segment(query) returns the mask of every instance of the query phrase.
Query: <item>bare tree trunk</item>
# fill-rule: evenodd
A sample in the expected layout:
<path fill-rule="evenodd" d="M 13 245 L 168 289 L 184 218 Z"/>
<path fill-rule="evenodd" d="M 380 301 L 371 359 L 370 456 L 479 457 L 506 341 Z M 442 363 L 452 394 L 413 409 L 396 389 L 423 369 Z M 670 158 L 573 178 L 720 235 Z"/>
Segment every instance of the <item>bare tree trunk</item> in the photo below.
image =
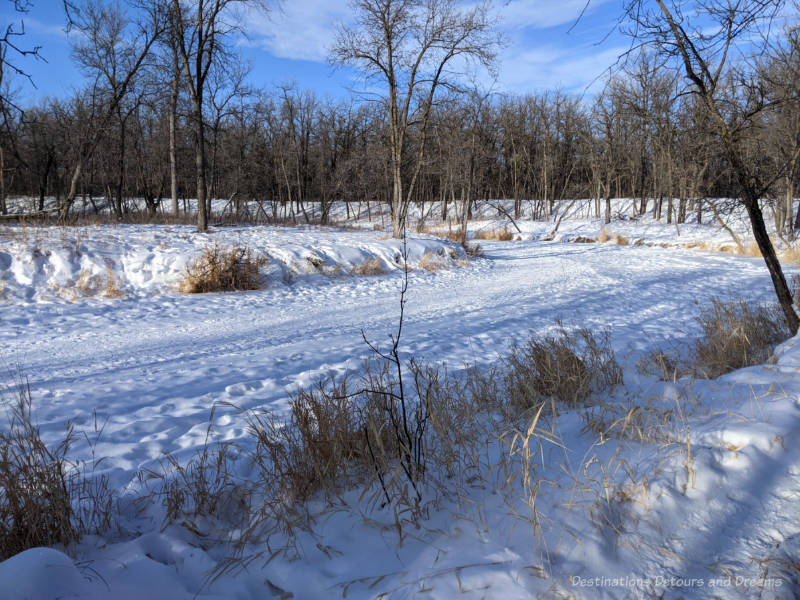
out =
<path fill-rule="evenodd" d="M 800 327 L 800 319 L 794 309 L 793 299 L 772 243 L 768 235 L 761 210 L 756 199 L 749 198 L 744 201 L 751 222 L 755 240 L 763 257 L 769 272 L 780 304 L 789 327 L 792 332 L 797 332 Z"/>
<path fill-rule="evenodd" d="M 82 161 L 79 159 L 76 165 L 71 178 L 69 191 L 61 204 L 59 208 L 59 214 L 58 221 L 62 223 L 66 222 L 68 215 L 77 193 L 77 186 L 82 173 Z"/>
<path fill-rule="evenodd" d="M 117 111 L 120 128 L 118 146 L 118 152 L 119 152 L 117 168 L 118 168 L 116 198 L 116 208 L 117 216 L 120 217 L 124 214 L 123 188 L 124 184 L 125 158 L 125 121 L 122 116 L 121 108 L 119 106 Z"/>
<path fill-rule="evenodd" d="M 792 242 L 795 238 L 794 228 L 793 205 L 794 188 L 791 176 L 787 176 L 786 179 L 785 210 L 785 227 L 788 238 Z"/>
<path fill-rule="evenodd" d="M 5 177 L 5 171 L 4 152 L 2 146 L 0 146 L 0 214 L 5 215 L 7 214 L 6 194 Z"/>
<path fill-rule="evenodd" d="M 172 212 L 177 215 L 179 211 L 178 198 L 178 184 L 177 167 L 176 144 L 176 138 L 177 104 L 179 95 L 180 73 L 177 48 L 173 48 L 173 78 L 170 97 L 169 110 L 169 149 L 170 171 L 170 183 Z"/>
<path fill-rule="evenodd" d="M 206 202 L 206 174 L 205 139 L 202 115 L 202 104 L 195 100 L 194 113 L 196 132 L 195 130 L 196 140 L 195 157 L 197 196 L 197 230 L 205 233 L 208 229 L 208 216 Z M 202 93 L 201 89 L 198 95 Z"/>
<path fill-rule="evenodd" d="M 403 197 L 401 173 L 401 166 L 397 160 L 392 166 L 393 185 L 391 205 L 392 213 L 393 238 L 400 238 L 402 233 L 403 219 Z"/>

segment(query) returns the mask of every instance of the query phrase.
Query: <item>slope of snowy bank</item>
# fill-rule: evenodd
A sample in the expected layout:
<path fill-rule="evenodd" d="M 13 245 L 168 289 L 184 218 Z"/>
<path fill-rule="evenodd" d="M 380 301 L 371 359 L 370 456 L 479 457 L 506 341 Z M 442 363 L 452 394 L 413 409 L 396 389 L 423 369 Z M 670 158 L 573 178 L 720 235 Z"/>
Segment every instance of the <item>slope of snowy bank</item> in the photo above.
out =
<path fill-rule="evenodd" d="M 772 299 L 771 283 L 761 259 L 645 247 L 524 241 L 484 244 L 487 255 L 469 268 L 410 272 L 402 354 L 445 362 L 456 370 L 465 362 L 491 365 L 517 338 L 551 331 L 555 320 L 611 331 L 611 341 L 625 369 L 625 385 L 598 400 L 596 419 L 624 419 L 633 408 L 670 416 L 660 435 L 643 441 L 617 427 L 610 437 L 593 434 L 583 411 L 566 412 L 544 424 L 554 437 L 534 452 L 536 528 L 531 517 L 530 488 L 494 469 L 457 499 L 431 503 L 427 520 L 398 532 L 391 509 L 364 503 L 359 490 L 344 494 L 334 507 L 312 502 L 313 532 L 299 532 L 292 553 L 271 555 L 281 538 L 244 572 L 206 579 L 229 551 L 190 524 L 166 526 L 158 504 L 141 513 L 123 501 L 120 524 L 103 539 L 88 537 L 74 549 L 34 549 L 0 563 L 0 589 L 11 598 L 176 598 L 502 598 L 797 597 L 800 526 L 795 515 L 800 482 L 800 337 L 779 347 L 774 363 L 742 370 L 712 381 L 661 382 L 635 372 L 637 358 L 667 342 L 680 345 L 698 334 L 695 313 L 714 296 L 744 295 L 756 302 Z M 267 409 L 285 415 L 288 394 L 330 373 L 357 372 L 368 351 L 360 335 L 382 345 L 397 325 L 401 271 L 389 267 L 398 246 L 371 233 L 259 229 L 238 231 L 230 244 L 269 248 L 273 265 L 304 261 L 311 252 L 345 265 L 378 254 L 388 267 L 383 277 L 299 277 L 289 286 L 275 273 L 264 291 L 190 296 L 136 292 L 165 286 L 180 257 L 202 249 L 204 243 L 180 237 L 181 228 L 117 227 L 83 233 L 81 255 L 106 258 L 163 253 L 165 267 L 114 302 L 37 302 L 38 278 L 19 285 L 19 300 L 0 309 L 0 343 L 5 364 L 20 364 L 30 381 L 36 417 L 46 441 L 58 441 L 68 420 L 93 438 L 94 424 L 104 425 L 95 446 L 75 446 L 75 458 L 105 457 L 98 469 L 119 492 L 140 490 L 138 472 L 158 470 L 167 452 L 185 463 L 204 442 L 213 405 L 213 437 L 242 447 L 236 474 L 247 477 L 248 432 L 242 410 Z M 411 263 L 443 243 L 423 236 L 411 240 Z M 505 446 L 489 439 L 484 466 L 494 465 Z M 127 264 L 144 265 L 152 259 L 129 258 Z M 56 244 L 46 239 L 10 242 Z"/>
<path fill-rule="evenodd" d="M 309 227 L 289 228 L 264 226 L 214 228 L 207 236 L 196 235 L 192 226 L 120 225 L 83 227 L 0 227 L 0 300 L 7 303 L 73 301 L 89 297 L 139 296 L 175 292 L 185 276 L 187 265 L 215 243 L 224 248 L 245 247 L 268 260 L 264 271 L 265 286 L 289 284 L 296 278 L 319 275 L 331 277 L 346 276 L 371 260 L 383 272 L 402 270 L 402 243 L 375 231 L 343 231 L 330 228 Z M 429 267 L 451 268 L 467 257 L 459 245 L 429 236 L 412 235 L 408 237 L 407 252 L 410 269 L 419 268 L 421 259 Z"/>

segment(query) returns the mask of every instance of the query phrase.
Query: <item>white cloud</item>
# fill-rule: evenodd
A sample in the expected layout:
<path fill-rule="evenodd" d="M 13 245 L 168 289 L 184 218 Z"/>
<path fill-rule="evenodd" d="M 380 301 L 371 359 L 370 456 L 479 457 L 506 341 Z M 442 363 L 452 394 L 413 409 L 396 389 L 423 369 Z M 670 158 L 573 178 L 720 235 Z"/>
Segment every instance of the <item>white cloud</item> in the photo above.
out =
<path fill-rule="evenodd" d="M 593 11 L 610 0 L 591 0 L 588 6 L 586 0 L 509 0 L 500 6 L 500 16 L 503 26 L 509 28 L 547 28 L 562 25 L 570 25 L 578 19 L 586 8 L 587 14 Z"/>
<path fill-rule="evenodd" d="M 583 22 L 584 35 L 561 35 L 566 32 L 550 31 L 543 36 L 536 31 L 563 25 L 565 30 L 577 19 L 586 5 L 586 0 L 496 0 L 495 7 L 500 17 L 499 27 L 508 37 L 510 43 L 500 54 L 497 87 L 504 91 L 522 93 L 558 87 L 579 94 L 606 70 L 626 48 L 599 48 L 591 43 L 597 40 L 585 38 L 587 22 Z M 252 12 L 246 14 L 244 24 L 252 45 L 263 49 L 276 57 L 325 63 L 330 48 L 335 40 L 337 23 L 352 21 L 352 15 L 347 2 L 327 0 L 295 0 L 285 2 L 281 8 L 268 15 Z M 611 0 L 591 0 L 585 16 L 589 16 Z M 605 29 L 595 37 L 602 38 Z"/>
<path fill-rule="evenodd" d="M 616 63 L 617 59 L 629 47 L 618 47 L 601 49 L 587 44 L 577 49 L 565 47 L 545 46 L 522 50 L 518 48 L 507 51 L 501 59 L 499 85 L 505 91 L 519 93 L 542 91 L 548 89 L 560 88 L 566 91 L 581 94 L 587 87 L 591 90 L 595 89 L 609 67 Z"/>
<path fill-rule="evenodd" d="M 323 62 L 327 60 L 329 49 L 335 40 L 337 23 L 347 20 L 351 14 L 346 2 L 333 2 L 329 0 L 296 0 L 282 4 L 280 9 L 274 11 L 268 15 L 253 12 L 248 14 L 245 28 L 250 37 L 276 57 Z"/>

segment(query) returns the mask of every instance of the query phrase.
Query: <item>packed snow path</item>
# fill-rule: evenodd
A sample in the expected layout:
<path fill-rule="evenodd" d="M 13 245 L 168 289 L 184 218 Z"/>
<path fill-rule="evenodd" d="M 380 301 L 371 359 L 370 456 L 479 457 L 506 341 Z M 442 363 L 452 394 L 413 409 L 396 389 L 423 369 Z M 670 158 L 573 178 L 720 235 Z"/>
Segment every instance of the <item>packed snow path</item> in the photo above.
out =
<path fill-rule="evenodd" d="M 79 427 L 107 421 L 98 451 L 110 455 L 106 468 L 119 467 L 121 479 L 167 452 L 189 451 L 203 442 L 209 411 L 215 402 L 228 401 L 243 409 L 272 405 L 280 411 L 294 385 L 307 385 L 331 371 L 357 370 L 368 351 L 361 337 L 362 330 L 370 341 L 384 345 L 397 327 L 401 274 L 376 277 L 314 279 L 255 292 L 185 296 L 175 294 L 125 299 L 7 306 L 1 309 L 0 345 L 7 368 L 19 365 L 31 384 L 39 420 L 48 436 L 61 434 L 65 418 L 72 418 Z M 711 296 L 745 295 L 751 299 L 770 300 L 773 292 L 762 260 L 719 254 L 612 245 L 517 242 L 485 245 L 486 256 L 467 267 L 444 271 L 410 273 L 402 347 L 407 354 L 459 367 L 465 362 L 490 361 L 532 330 L 544 331 L 560 317 L 566 324 L 612 329 L 614 347 L 621 356 L 653 348 L 665 338 L 696 334 L 694 300 L 705 304 Z M 244 432 L 223 413 L 218 431 L 228 439 L 240 437 Z"/>
<path fill-rule="evenodd" d="M 186 460 L 204 440 L 212 405 L 222 402 L 214 417 L 216 434 L 228 440 L 245 436 L 242 416 L 229 406 L 285 410 L 288 393 L 332 372 L 357 371 L 368 350 L 360 335 L 384 345 L 397 326 L 401 273 L 375 277 L 314 277 L 256 292 L 191 296 L 164 294 L 123 299 L 10 305 L 0 311 L 0 346 L 8 369 L 18 364 L 32 385 L 35 415 L 47 439 L 56 440 L 70 418 L 83 430 L 105 423 L 95 454 L 106 458 L 100 466 L 118 490 L 132 481 L 139 469 L 156 468 L 166 452 Z M 329 558 L 312 551 L 306 560 L 291 563 L 278 558 L 265 570 L 220 583 L 210 597 L 264 598 L 265 576 L 299 597 L 338 597 L 343 581 L 395 571 L 380 587 L 400 590 L 397 597 L 416 597 L 411 580 L 469 565 L 484 565 L 462 574 L 464 584 L 480 595 L 506 598 L 551 597 L 551 588 L 583 597 L 624 597 L 618 589 L 577 589 L 566 576 L 692 575 L 714 561 L 747 569 L 752 557 L 791 550 L 799 538 L 794 511 L 798 490 L 796 452 L 786 453 L 775 440 L 796 438 L 796 351 L 773 367 L 757 367 L 727 376 L 741 379 L 740 394 L 776 385 L 789 391 L 772 405 L 763 399 L 766 422 L 755 429 L 735 416 L 696 431 L 698 489 L 679 495 L 671 471 L 652 481 L 655 520 L 669 530 L 669 557 L 644 547 L 616 548 L 581 517 L 575 523 L 584 544 L 553 558 L 554 576 L 546 581 L 528 573 L 533 542 L 523 528 L 487 539 L 467 527 L 432 545 L 411 543 L 397 548 L 354 515 L 325 520 L 316 532 L 344 552 Z M 559 317 L 567 324 L 610 330 L 618 357 L 624 361 L 661 345 L 666 338 L 688 339 L 697 334 L 695 301 L 704 306 L 712 296 L 772 300 L 772 287 L 762 260 L 728 255 L 615 245 L 516 242 L 485 244 L 486 257 L 454 270 L 410 273 L 402 346 L 405 353 L 458 367 L 465 362 L 490 362 L 531 331 L 545 332 Z M 34 550 L 0 565 L 0 581 L 28 590 L 42 581 L 43 597 L 103 598 L 111 590 L 117 599 L 140 598 L 144 588 L 155 598 L 192 598 L 215 563 L 177 528 L 110 544 L 85 542 L 82 554 L 103 579 L 78 570 L 57 552 Z M 498 522 L 507 517 L 496 496 L 487 495 L 484 509 L 491 531 L 507 531 Z M 436 579 L 434 598 L 455 597 L 461 589 L 462 579 L 450 576 Z M 580 420 L 566 414 L 564 433 L 579 456 L 583 452 Z M 698 382 L 715 397 L 714 388 L 731 395 L 730 382 Z M 663 531 L 651 535 L 644 528 L 627 541 L 661 541 Z M 670 589 L 665 597 L 704 596 L 706 590 Z M 373 597 L 377 591 L 364 583 L 347 597 Z M 759 485 L 771 477 L 771 493 L 762 504 Z M 53 569 L 70 570 L 74 580 L 51 577 Z M 441 519 L 430 527 L 450 527 Z M 792 597 L 788 586 L 779 597 Z"/>

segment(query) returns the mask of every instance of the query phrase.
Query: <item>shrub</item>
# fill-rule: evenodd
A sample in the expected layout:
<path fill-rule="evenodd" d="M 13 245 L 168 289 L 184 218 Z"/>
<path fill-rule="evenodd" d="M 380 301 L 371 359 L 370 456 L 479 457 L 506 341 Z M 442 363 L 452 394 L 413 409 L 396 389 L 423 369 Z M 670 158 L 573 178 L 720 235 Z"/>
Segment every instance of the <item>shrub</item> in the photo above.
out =
<path fill-rule="evenodd" d="M 503 229 L 494 228 L 476 231 L 474 235 L 475 239 L 502 241 L 508 241 L 513 240 L 514 237 L 512 231 L 511 233 L 506 225 Z"/>
<path fill-rule="evenodd" d="M 254 256 L 253 252 L 248 248 L 233 248 L 225 249 L 216 244 L 206 249 L 202 255 L 187 267 L 185 276 L 179 288 L 182 293 L 202 293 L 226 291 L 256 290 L 261 288 L 260 268 L 266 263 L 266 258 Z"/>
<path fill-rule="evenodd" d="M 466 242 L 461 245 L 468 257 L 475 258 L 484 257 L 484 252 L 479 244 L 470 244 Z"/>
<path fill-rule="evenodd" d="M 620 235 L 615 235 L 614 238 L 614 242 L 616 245 L 625 246 L 629 245 L 629 240 L 627 237 Z"/>
<path fill-rule="evenodd" d="M 422 256 L 418 263 L 418 267 L 426 271 L 435 271 L 443 269 L 447 267 L 447 261 L 445 257 L 437 252 L 429 251 Z"/>
<path fill-rule="evenodd" d="M 692 353 L 695 374 L 707 378 L 715 378 L 736 369 L 766 362 L 774 346 L 787 339 L 790 334 L 782 313 L 776 305 L 752 305 L 742 299 L 724 301 L 714 298 L 710 307 L 702 310 L 698 319 L 704 335 L 695 343 Z"/>
<path fill-rule="evenodd" d="M 368 276 L 377 276 L 386 274 L 386 271 L 381 260 L 377 257 L 373 257 L 365 260 L 363 263 L 353 266 L 350 271 L 351 275 Z"/>
<path fill-rule="evenodd" d="M 587 329 L 580 329 L 570 333 L 559 324 L 557 335 L 539 339 L 532 337 L 522 346 L 514 346 L 506 360 L 505 385 L 510 405 L 525 410 L 538 405 L 544 400 L 553 399 L 571 406 L 583 405 L 593 392 L 605 389 L 622 382 L 622 371 L 610 346 L 607 332 L 597 338 Z"/>
<path fill-rule="evenodd" d="M 256 439 L 255 461 L 260 468 L 262 480 L 269 482 L 290 502 L 306 500 L 317 491 L 324 490 L 333 493 L 350 485 L 378 466 L 376 461 L 385 456 L 392 442 L 386 417 L 376 395 L 363 393 L 352 395 L 348 393 L 348 382 L 345 377 L 338 383 L 332 375 L 329 382 L 321 382 L 309 390 L 301 389 L 290 401 L 290 416 L 287 423 L 277 420 L 270 413 L 250 413 L 249 418 L 249 429 Z"/>
<path fill-rule="evenodd" d="M 48 446 L 42 439 L 39 428 L 33 421 L 31 392 L 28 383 L 20 380 L 17 386 L 17 396 L 9 412 L 8 428 L 0 433 L 0 560 L 37 546 L 68 545 L 78 540 L 84 533 L 98 532 L 110 526 L 113 499 L 108 489 L 108 480 L 104 477 L 92 477 L 85 464 L 68 461 L 67 454 L 78 437 L 70 424 L 62 440 L 54 446 Z"/>
<path fill-rule="evenodd" d="M 191 521 L 199 517 L 212 517 L 230 522 L 239 522 L 247 517 L 249 493 L 245 486 L 239 485 L 232 474 L 232 445 L 228 443 L 210 444 L 207 436 L 205 443 L 185 465 L 169 454 L 166 458 L 167 466 L 161 476 L 163 484 L 159 494 L 165 509 L 167 521 L 174 522 L 184 518 L 192 530 L 199 531 L 199 526 Z"/>

